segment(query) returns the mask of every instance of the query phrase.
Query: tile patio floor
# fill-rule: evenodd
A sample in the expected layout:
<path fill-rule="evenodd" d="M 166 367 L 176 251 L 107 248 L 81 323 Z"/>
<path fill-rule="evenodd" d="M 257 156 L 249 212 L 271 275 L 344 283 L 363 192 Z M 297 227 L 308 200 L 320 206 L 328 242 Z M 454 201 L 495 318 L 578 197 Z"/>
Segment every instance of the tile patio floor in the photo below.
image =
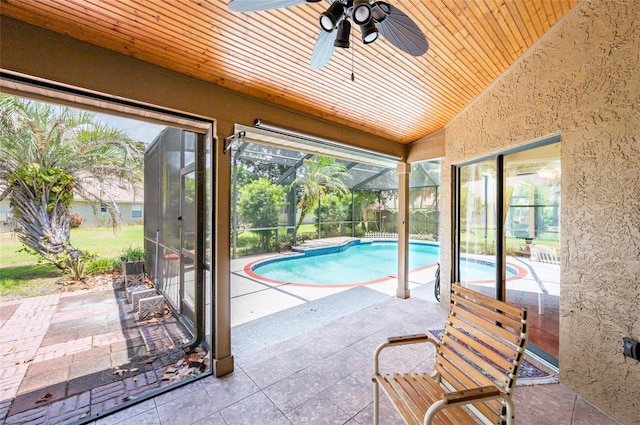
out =
<path fill-rule="evenodd" d="M 235 372 L 221 378 L 208 377 L 96 421 L 92 425 L 117 424 L 156 424 L 267 425 L 338 424 L 355 425 L 372 423 L 372 385 L 370 379 L 373 349 L 388 336 L 422 331 L 440 326 L 446 314 L 435 302 L 428 300 L 431 288 L 426 284 L 424 290 L 417 289 L 408 301 L 389 296 L 362 309 L 290 338 L 252 352 L 237 356 Z M 561 384 L 518 386 L 515 396 L 519 424 L 545 425 L 621 425 L 617 421 L 602 412 Z M 433 354 L 415 347 L 401 347 L 398 354 L 383 355 L 382 364 L 389 362 L 403 370 L 429 370 L 428 360 Z M 394 410 L 382 396 L 381 423 L 388 425 L 403 424 Z M 366 291 L 359 290 L 357 296 L 367 298 Z"/>
<path fill-rule="evenodd" d="M 394 297 L 396 280 L 363 287 L 335 289 L 295 287 L 267 287 L 242 275 L 244 261 L 232 262 L 232 341 L 236 367 L 234 372 L 222 378 L 207 377 L 94 421 L 92 425 L 115 424 L 200 424 L 225 425 L 372 424 L 371 368 L 373 349 L 388 336 L 419 332 L 441 326 L 446 313 L 432 297 L 433 270 L 427 269 L 411 275 L 412 298 L 403 300 Z M 119 338 L 127 332 L 130 317 L 125 313 L 117 319 L 94 294 L 89 293 L 73 301 L 66 294 L 24 301 L 25 308 L 4 303 L 0 312 L 3 363 L 1 379 L 0 423 L 13 408 L 5 424 L 55 424 L 74 423 L 85 411 L 95 413 L 128 394 L 136 395 L 155 385 L 158 375 L 149 371 L 140 378 L 107 383 L 102 390 L 81 392 L 76 396 L 55 401 L 47 408 L 24 411 L 18 403 L 7 403 L 7 394 L 21 395 L 30 403 L 43 392 L 32 388 L 61 381 L 66 388 L 85 385 L 73 379 L 84 375 L 103 380 L 104 374 L 91 374 L 92 368 L 117 364 L 117 351 L 142 349 L 145 339 L 140 334 L 130 339 L 137 342 L 124 347 L 107 335 Z M 515 396 L 519 424 L 546 425 L 621 425 L 561 384 L 518 387 Z M 432 353 L 413 347 L 401 347 L 381 361 L 404 365 L 403 370 L 429 369 Z M 7 358 L 9 330 L 17 319 L 29 322 L 29 328 L 19 336 L 24 339 Z M 103 317 L 84 326 L 73 326 L 73 321 L 84 320 L 64 310 L 74 304 Z M 90 358 L 82 358 L 82 344 L 100 345 L 98 335 L 109 348 L 109 355 L 99 352 Z M 392 425 L 403 423 L 382 397 L 381 424 Z M 75 332 L 73 341 L 56 340 L 64 322 Z M 15 362 L 34 355 L 32 362 L 6 368 L 5 361 Z M 59 348 L 58 361 L 53 361 L 53 347 Z M 49 366 L 57 363 L 61 366 L 55 374 Z M 171 337 L 178 343 L 180 333 Z"/>

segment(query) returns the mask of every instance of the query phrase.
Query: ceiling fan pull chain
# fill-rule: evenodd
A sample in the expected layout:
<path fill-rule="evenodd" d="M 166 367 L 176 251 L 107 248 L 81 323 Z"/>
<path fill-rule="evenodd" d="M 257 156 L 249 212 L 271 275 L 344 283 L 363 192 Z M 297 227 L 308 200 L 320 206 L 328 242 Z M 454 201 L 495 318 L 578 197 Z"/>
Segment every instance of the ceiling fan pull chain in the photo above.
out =
<path fill-rule="evenodd" d="M 353 82 L 355 81 L 354 66 L 354 61 L 355 49 L 356 43 L 352 43 L 352 47 L 353 46 L 351 50 L 352 51 L 351 66 L 351 81 Z"/>

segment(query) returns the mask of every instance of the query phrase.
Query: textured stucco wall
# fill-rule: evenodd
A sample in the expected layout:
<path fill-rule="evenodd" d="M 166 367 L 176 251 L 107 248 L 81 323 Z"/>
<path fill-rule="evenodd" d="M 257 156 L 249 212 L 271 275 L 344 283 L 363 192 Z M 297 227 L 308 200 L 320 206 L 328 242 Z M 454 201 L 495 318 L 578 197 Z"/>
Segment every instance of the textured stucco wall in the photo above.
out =
<path fill-rule="evenodd" d="M 640 1 L 594 0 L 583 2 L 453 121 L 446 127 L 446 154 L 442 169 L 442 205 L 451 204 L 451 165 L 493 153 L 555 133 L 561 134 L 562 188 L 560 339 L 560 365 L 562 382 L 599 407 L 628 424 L 640 424 L 640 362 L 622 357 L 622 337 L 640 337 Z M 442 263 L 449 265 L 451 257 L 451 245 L 442 244 Z M 452 227 L 451 219 L 442 216 L 441 235 L 450 234 Z M 450 267 L 446 267 L 443 278 L 450 276 Z"/>

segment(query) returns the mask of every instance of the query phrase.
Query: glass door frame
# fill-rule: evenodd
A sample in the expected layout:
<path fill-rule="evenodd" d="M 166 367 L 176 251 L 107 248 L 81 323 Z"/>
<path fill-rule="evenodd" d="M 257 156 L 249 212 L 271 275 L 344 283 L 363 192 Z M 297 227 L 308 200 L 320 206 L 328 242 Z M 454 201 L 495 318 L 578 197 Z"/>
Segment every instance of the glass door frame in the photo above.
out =
<path fill-rule="evenodd" d="M 452 276 L 453 282 L 459 282 L 461 277 L 460 271 L 461 245 L 461 219 L 460 214 L 461 208 L 460 203 L 461 187 L 461 168 L 492 159 L 496 160 L 496 224 L 496 260 L 496 289 L 495 298 L 502 301 L 506 301 L 505 271 L 504 221 L 504 157 L 513 154 L 560 142 L 560 135 L 556 134 L 517 148 L 506 150 L 497 154 L 482 157 L 459 164 L 453 165 L 453 223 Z"/>
<path fill-rule="evenodd" d="M 507 179 L 510 155 L 531 152 L 533 162 L 536 154 L 533 150 L 537 148 L 560 143 L 560 135 L 552 135 L 523 146 L 463 163 L 453 165 L 452 173 L 453 179 L 453 225 L 452 238 L 453 242 L 452 253 L 452 282 L 463 282 L 467 279 L 465 270 L 461 270 L 465 254 L 488 254 L 473 249 L 477 244 L 468 246 L 469 231 L 477 221 L 470 221 L 469 217 L 478 217 L 473 212 L 474 202 L 469 203 L 469 193 L 475 190 L 476 194 L 483 189 L 477 185 L 478 169 L 470 168 L 468 172 L 461 170 L 469 166 L 485 164 L 495 164 L 495 195 L 495 215 L 489 218 L 496 222 L 495 253 L 495 258 L 490 259 L 496 263 L 495 272 L 495 299 L 507 302 L 514 293 L 507 290 L 507 266 L 508 254 L 507 245 L 508 217 L 505 217 L 506 208 L 511 208 L 512 205 L 505 205 L 505 197 L 511 203 Z M 548 335 L 546 325 L 532 323 L 532 329 L 536 327 L 537 334 L 530 335 L 528 350 L 557 366 L 558 361 L 555 352 L 558 347 L 554 345 L 546 346 L 545 350 L 536 344 L 548 341 L 543 335 Z M 532 274 L 539 260 L 532 260 L 532 254 L 526 261 Z M 537 317 L 542 317 L 540 310 L 541 305 L 546 305 L 542 298 L 538 298 L 538 308 Z M 484 205 L 490 202 L 485 190 L 485 194 L 483 199 Z M 557 273 L 557 285 L 560 284 L 560 269 Z M 531 241 L 528 241 L 527 249 L 531 248 Z M 473 179 L 469 179 L 466 175 L 474 175 Z M 485 289 L 490 293 L 491 285 Z M 539 284 L 538 277 L 533 276 Z M 470 289 L 474 289 L 472 284 Z M 556 302 L 560 302 L 558 297 Z"/>

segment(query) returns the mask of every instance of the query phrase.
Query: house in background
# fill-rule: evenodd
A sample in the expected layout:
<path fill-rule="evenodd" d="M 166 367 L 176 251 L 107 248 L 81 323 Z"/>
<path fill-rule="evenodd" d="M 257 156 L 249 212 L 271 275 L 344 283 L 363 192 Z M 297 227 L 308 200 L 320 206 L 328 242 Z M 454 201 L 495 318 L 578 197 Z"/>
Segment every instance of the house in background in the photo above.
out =
<path fill-rule="evenodd" d="M 121 218 L 121 225 L 136 224 L 142 223 L 144 214 L 144 194 L 141 183 L 136 185 L 129 185 L 128 189 L 118 188 L 112 191 L 112 196 L 117 202 L 119 206 Z M 82 227 L 92 227 L 113 226 L 113 221 L 105 205 L 101 205 L 92 200 L 88 200 L 76 195 L 71 208 L 71 214 L 77 213 L 83 218 Z M 9 203 L 7 199 L 0 202 L 0 233 L 6 233 L 14 231 L 15 224 Z"/>
<path fill-rule="evenodd" d="M 138 224 L 142 223 L 144 214 L 144 192 L 141 184 L 131 185 L 127 188 L 115 188 L 111 194 L 118 204 L 121 218 L 121 225 Z M 100 205 L 92 200 L 86 200 L 76 195 L 71 209 L 71 213 L 78 213 L 83 219 L 82 227 L 93 227 L 112 226 L 113 222 L 106 205 Z"/>

